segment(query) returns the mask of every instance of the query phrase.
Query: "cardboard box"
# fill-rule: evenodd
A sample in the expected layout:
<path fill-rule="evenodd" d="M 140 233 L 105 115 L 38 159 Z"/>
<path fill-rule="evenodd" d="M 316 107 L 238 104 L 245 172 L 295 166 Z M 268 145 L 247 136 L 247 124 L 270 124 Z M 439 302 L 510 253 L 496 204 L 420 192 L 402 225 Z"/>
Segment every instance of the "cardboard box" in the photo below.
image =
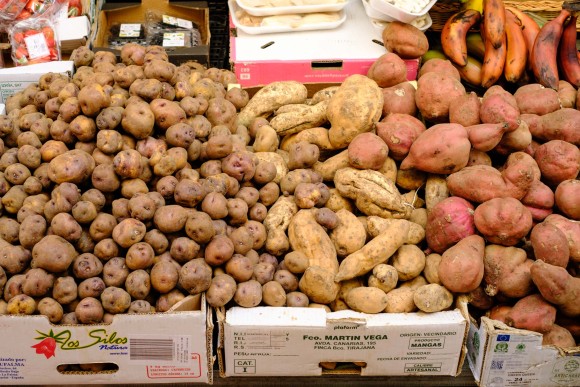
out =
<path fill-rule="evenodd" d="M 542 334 L 510 327 L 498 321 L 482 317 L 479 326 L 475 320 L 471 318 L 468 340 L 468 364 L 478 385 L 491 387 L 514 386 L 580 386 L 580 347 L 565 349 L 553 346 L 542 346 Z"/>
<path fill-rule="evenodd" d="M 166 0 L 143 0 L 136 4 L 128 1 L 124 3 L 105 3 L 102 10 L 98 14 L 93 27 L 96 31 L 92 39 L 92 47 L 93 51 L 105 50 L 114 52 L 119 57 L 120 50 L 108 48 L 108 38 L 110 27 L 116 24 L 145 23 L 146 10 L 154 10 L 160 13 L 192 21 L 199 27 L 202 41 L 200 45 L 193 47 L 165 47 L 171 62 L 178 65 L 187 61 L 196 61 L 209 67 L 210 38 L 209 19 L 209 9 L 206 1 L 190 1 L 174 2 Z"/>
<path fill-rule="evenodd" d="M 74 63 L 71 61 L 57 61 L 45 63 L 0 69 L 0 103 L 4 103 L 8 97 L 25 88 L 30 84 L 38 82 L 41 76 L 49 72 L 61 73 L 72 77 L 74 70 Z"/>
<path fill-rule="evenodd" d="M 339 83 L 349 76 L 355 74 L 366 74 L 374 61 L 386 52 L 382 42 L 376 39 L 374 28 L 365 12 L 361 1 L 351 1 L 345 9 L 348 18 L 340 27 L 330 30 L 296 32 L 256 35 L 251 35 L 238 30 L 232 25 L 230 41 L 230 64 L 243 88 L 265 85 L 275 81 L 293 80 L 305 83 Z M 419 59 L 405 61 L 407 65 L 407 79 L 412 80 L 416 79 L 419 66 Z"/>
<path fill-rule="evenodd" d="M 59 21 L 56 28 L 60 43 L 61 54 L 70 54 L 75 49 L 86 44 L 90 35 L 91 29 L 91 24 L 88 16 L 81 16 L 64 19 Z"/>
<path fill-rule="evenodd" d="M 211 313 L 207 313 L 205 298 L 200 295 L 188 297 L 169 312 L 145 315 L 127 314 L 115 316 L 111 324 L 81 325 L 52 325 L 45 316 L 0 316 L 0 331 L 5 332 L 0 353 L 0 385 L 13 384 L 103 384 L 156 383 L 212 383 L 212 330 Z M 63 364 L 76 364 L 81 363 L 114 363 L 119 369 L 103 372 L 58 372 L 57 367 Z"/>
<path fill-rule="evenodd" d="M 466 301 L 460 301 L 455 310 L 429 314 L 423 313 L 386 313 L 371 315 L 347 310 L 328 313 L 318 308 L 259 307 L 251 308 L 234 307 L 226 311 L 222 309 L 216 310 L 219 326 L 218 358 L 221 376 L 318 376 L 325 372 L 320 366 L 320 362 L 365 362 L 366 366 L 360 369 L 360 375 L 459 375 L 466 352 L 465 342 L 468 328 Z"/>

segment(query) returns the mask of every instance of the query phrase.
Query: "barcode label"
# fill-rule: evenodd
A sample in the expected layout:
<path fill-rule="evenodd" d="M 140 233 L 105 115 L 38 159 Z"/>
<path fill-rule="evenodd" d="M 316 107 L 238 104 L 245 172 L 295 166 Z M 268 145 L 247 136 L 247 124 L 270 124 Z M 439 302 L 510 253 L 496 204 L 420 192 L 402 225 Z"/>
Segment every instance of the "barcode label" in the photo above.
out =
<path fill-rule="evenodd" d="M 190 346 L 191 343 L 190 336 L 142 335 L 129 337 L 129 360 L 136 362 L 151 364 L 164 363 L 180 363 L 184 364 L 189 362 L 191 349 Z"/>
<path fill-rule="evenodd" d="M 504 361 L 502 360 L 492 360 L 491 369 L 494 370 L 501 370 L 503 369 L 503 365 Z"/>

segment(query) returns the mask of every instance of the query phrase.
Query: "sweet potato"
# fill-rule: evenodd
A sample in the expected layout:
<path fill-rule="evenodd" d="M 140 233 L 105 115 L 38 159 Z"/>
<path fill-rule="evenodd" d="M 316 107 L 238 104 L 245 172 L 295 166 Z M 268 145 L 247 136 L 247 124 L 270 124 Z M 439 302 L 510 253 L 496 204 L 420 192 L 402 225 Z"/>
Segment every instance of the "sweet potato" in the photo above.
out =
<path fill-rule="evenodd" d="M 446 288 L 438 284 L 429 284 L 418 287 L 413 294 L 413 299 L 414 303 L 418 308 L 420 310 L 427 313 L 432 313 L 441 311 L 450 308 L 453 303 L 453 294 Z"/>
<path fill-rule="evenodd" d="M 382 33 L 382 37 L 384 45 L 387 50 L 396 54 L 400 57 L 409 59 L 421 57 L 429 48 L 429 43 L 424 33 L 416 27 L 410 24 L 401 22 L 395 20 L 387 24 Z"/>
<path fill-rule="evenodd" d="M 345 300 L 347 304 L 351 309 L 359 312 L 373 314 L 382 312 L 387 305 L 387 298 L 384 291 L 375 287 L 357 287 L 352 289 L 346 294 L 346 298 Z"/>
<path fill-rule="evenodd" d="M 475 209 L 474 216 L 475 227 L 489 242 L 499 244 L 505 246 L 512 246 L 516 244 L 525 236 L 526 236 L 532 227 L 532 217 L 530 212 L 518 199 L 508 197 L 506 198 L 495 198 L 487 201 L 481 204 Z"/>
<path fill-rule="evenodd" d="M 516 130 L 510 132 L 504 133 L 498 145 L 493 149 L 498 153 L 502 155 L 506 155 L 516 151 L 524 151 L 531 145 L 532 141 L 532 136 L 528 126 L 528 123 L 522 119 L 520 119 L 520 124 Z"/>
<path fill-rule="evenodd" d="M 541 116 L 527 114 L 520 117 L 527 122 L 531 133 L 533 137 L 541 141 L 560 140 L 566 141 L 580 147 L 580 133 L 577 129 L 580 122 L 580 111 L 572 108 L 563 108 Z"/>
<path fill-rule="evenodd" d="M 478 96 L 474 91 L 467 94 L 458 96 L 451 102 L 449 109 L 449 122 L 462 125 L 466 127 L 480 124 L 481 122 L 479 114 L 481 107 L 481 103 Z"/>
<path fill-rule="evenodd" d="M 580 171 L 580 151 L 578 147 L 566 141 L 560 140 L 551 140 L 541 145 L 535 150 L 534 157 L 541 171 L 542 178 L 547 184 L 555 187 L 564 180 L 575 179 Z"/>
<path fill-rule="evenodd" d="M 473 148 L 480 151 L 487 152 L 496 147 L 501 141 L 505 132 L 508 130 L 508 125 L 505 123 L 486 123 L 469 126 L 465 128 L 467 131 L 469 140 Z"/>
<path fill-rule="evenodd" d="M 577 91 L 575 87 L 571 84 L 564 80 L 559 80 L 558 89 L 558 98 L 560 102 L 562 108 L 575 108 L 576 106 L 577 95 Z"/>
<path fill-rule="evenodd" d="M 568 243 L 570 254 L 570 260 L 574 262 L 580 262 L 580 221 L 575 221 L 568 219 L 563 216 L 559 214 L 551 214 L 546 217 L 544 221 L 552 224 L 559 228 L 566 236 Z"/>
<path fill-rule="evenodd" d="M 415 102 L 415 98 L 416 88 L 409 82 L 406 81 L 390 87 L 383 88 L 382 90 L 384 103 L 382 109 L 384 117 L 394 113 L 401 114 L 406 114 L 413 116 L 416 114 L 417 110 Z"/>
<path fill-rule="evenodd" d="M 445 251 L 442 255 L 441 261 L 438 268 L 438 276 L 441 284 L 451 291 L 459 293 L 467 293 L 477 288 L 481 283 L 484 273 L 484 254 L 485 242 L 483 238 L 477 235 L 471 235 L 464 238 L 456 244 Z"/>
<path fill-rule="evenodd" d="M 362 75 L 355 74 L 350 76 L 344 80 L 334 95 L 330 98 L 326 112 L 328 120 L 331 125 L 329 133 L 329 138 L 332 145 L 335 149 L 344 149 L 357 134 L 371 131 L 376 123 L 378 122 L 382 113 L 383 99 L 382 91 L 375 81 Z"/>
<path fill-rule="evenodd" d="M 575 179 L 569 179 L 561 182 L 558 185 L 555 192 L 555 201 L 556 205 L 561 212 L 569 218 L 576 221 L 580 220 L 580 206 L 578 198 L 580 197 L 580 181 Z"/>
<path fill-rule="evenodd" d="M 558 91 L 550 88 L 546 88 L 540 84 L 532 83 L 519 87 L 514 94 L 517 104 L 521 114 L 531 114 L 544 115 L 560 109 L 560 104 Z"/>
<path fill-rule="evenodd" d="M 438 174 L 450 174 L 458 171 L 467 165 L 469 158 L 469 154 L 471 147 L 466 129 L 462 126 L 458 124 L 438 124 L 433 126 L 419 136 L 413 143 L 410 148 L 408 155 L 401 163 L 400 169 L 409 169 L 414 168 L 426 172 Z"/>
<path fill-rule="evenodd" d="M 366 232 L 373 238 L 379 235 L 389 227 L 391 223 L 396 222 L 406 222 L 402 219 L 393 219 L 383 218 L 376 216 L 367 216 L 366 219 L 366 225 L 367 229 Z M 412 221 L 407 221 L 409 224 L 409 231 L 406 240 L 405 244 L 419 244 L 425 237 L 425 229 L 420 225 Z"/>
<path fill-rule="evenodd" d="M 330 232 L 330 237 L 334 244 L 337 254 L 342 257 L 346 256 L 362 248 L 366 241 L 366 231 L 361 223 L 353 213 L 345 209 L 341 209 L 335 213 L 339 220 L 339 225 Z"/>
<path fill-rule="evenodd" d="M 462 239 L 475 233 L 474 218 L 474 206 L 466 200 L 459 197 L 449 197 L 444 199 L 434 206 L 428 214 L 427 223 L 425 234 L 428 245 L 434 252 L 441 253 Z"/>
<path fill-rule="evenodd" d="M 394 221 L 386 230 L 366 244 L 363 248 L 345 257 L 340 264 L 338 272 L 334 279 L 337 282 L 354 278 L 367 273 L 373 269 L 376 265 L 386 262 L 397 250 L 401 246 L 405 243 L 409 230 L 409 226 L 407 222 L 400 221 Z"/>
<path fill-rule="evenodd" d="M 526 194 L 521 200 L 521 201 L 531 213 L 534 221 L 538 222 L 543 220 L 552 213 L 555 200 L 554 192 L 545 184 L 538 179 L 534 179 L 533 183 Z"/>
<path fill-rule="evenodd" d="M 536 260 L 541 260 L 552 265 L 563 267 L 565 268 L 568 264 L 570 252 L 566 235 L 556 226 L 548 222 L 541 222 L 543 223 L 536 224 L 531 231 L 529 238 Z"/>
<path fill-rule="evenodd" d="M 367 72 L 367 77 L 377 83 L 379 87 L 385 88 L 386 87 L 390 87 L 401 83 L 407 81 L 407 71 L 405 62 L 396 54 L 391 52 L 387 52 L 375 60 Z"/>
<path fill-rule="evenodd" d="M 576 345 L 574 338 L 569 330 L 556 324 L 554 324 L 551 330 L 543 334 L 542 341 L 542 345 L 553 345 L 557 346 L 561 348 L 566 348 L 575 347 Z"/>
<path fill-rule="evenodd" d="M 465 88 L 458 79 L 442 74 L 435 72 L 428 72 L 419 78 L 415 99 L 417 107 L 424 119 L 434 122 L 448 122 L 450 103 L 457 97 L 465 94 Z"/>
<path fill-rule="evenodd" d="M 580 278 L 572 277 L 564 268 L 548 264 L 540 260 L 536 260 L 532 265 L 530 271 L 532 280 L 545 300 L 557 306 L 559 311 L 565 315 L 571 317 L 576 317 L 580 316 L 580 303 L 577 302 L 580 295 Z"/>
<path fill-rule="evenodd" d="M 530 271 L 533 260 L 527 258 L 526 252 L 522 249 L 514 247 L 508 247 L 492 244 L 485 247 L 484 264 L 484 272 L 485 292 L 490 296 L 495 296 L 499 293 L 507 297 L 516 298 L 520 298 L 530 294 L 533 288 Z"/>
<path fill-rule="evenodd" d="M 497 197 L 512 197 L 518 199 L 523 198 L 528 191 L 534 180 L 535 173 L 537 166 L 533 159 L 528 155 L 522 152 L 516 152 L 510 156 L 510 158 L 501 172 L 493 167 L 485 165 L 477 165 L 466 167 L 459 171 L 452 174 L 447 177 L 447 184 L 449 191 L 452 195 L 459 196 L 472 202 L 481 203 Z"/>
<path fill-rule="evenodd" d="M 382 167 L 388 156 L 389 148 L 382 138 L 373 133 L 368 132 L 357 135 L 348 146 L 349 165 L 358 169 L 370 169 L 377 170 Z"/>
<path fill-rule="evenodd" d="M 439 58 L 433 58 L 421 64 L 418 75 L 418 80 L 424 75 L 431 72 L 439 73 L 450 77 L 459 81 L 461 80 L 460 74 L 458 70 L 453 65 L 450 60 Z"/>
<path fill-rule="evenodd" d="M 397 113 L 391 113 L 376 124 L 376 134 L 383 139 L 388 146 L 390 157 L 396 160 L 401 160 L 406 157 L 412 144 L 426 129 L 425 125 L 421 121 L 415 117 L 407 114 Z"/>
<path fill-rule="evenodd" d="M 486 92 L 482 100 L 480 111 L 480 118 L 482 123 L 507 123 L 508 127 L 508 131 L 513 131 L 520 125 L 520 112 L 515 99 L 512 95 L 502 90 L 500 86 L 497 86 L 497 91 Z"/>
<path fill-rule="evenodd" d="M 507 314 L 505 319 L 507 325 L 520 329 L 526 329 L 541 333 L 547 332 L 551 330 L 555 321 L 556 315 L 556 308 L 550 304 L 539 294 L 533 294 L 520 299 Z"/>

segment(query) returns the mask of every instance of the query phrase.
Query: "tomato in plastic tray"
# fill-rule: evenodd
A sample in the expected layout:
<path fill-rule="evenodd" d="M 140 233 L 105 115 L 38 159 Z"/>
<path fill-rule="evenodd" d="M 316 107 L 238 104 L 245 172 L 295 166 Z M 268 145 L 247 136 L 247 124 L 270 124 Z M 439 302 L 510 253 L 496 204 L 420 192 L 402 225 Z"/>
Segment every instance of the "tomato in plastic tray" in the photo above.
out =
<path fill-rule="evenodd" d="M 10 40 L 12 47 L 12 57 L 16 66 L 34 64 L 60 60 L 60 54 L 57 39 L 56 41 L 54 27 L 48 19 L 35 19 L 33 20 L 26 20 L 15 24 L 9 31 Z"/>

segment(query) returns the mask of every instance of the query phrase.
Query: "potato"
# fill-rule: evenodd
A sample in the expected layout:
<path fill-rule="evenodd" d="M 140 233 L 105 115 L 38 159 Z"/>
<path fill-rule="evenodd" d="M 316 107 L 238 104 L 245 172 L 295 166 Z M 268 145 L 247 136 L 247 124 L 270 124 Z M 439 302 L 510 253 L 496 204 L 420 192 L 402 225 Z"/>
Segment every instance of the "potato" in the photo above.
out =
<path fill-rule="evenodd" d="M 396 287 L 398 280 L 398 272 L 396 268 L 391 265 L 383 264 L 379 264 L 373 268 L 372 274 L 368 277 L 368 286 L 378 288 L 382 290 L 383 292 L 388 293 Z"/>
<path fill-rule="evenodd" d="M 279 282 L 275 281 L 270 281 L 262 284 L 262 300 L 266 305 L 271 306 L 284 306 L 286 303 L 286 293 L 282 286 Z"/>
<path fill-rule="evenodd" d="M 547 222 L 543 222 L 534 226 L 530 233 L 529 239 L 536 259 L 556 266 L 567 267 L 570 255 L 570 252 L 566 236 L 559 228 L 552 224 Z"/>
<path fill-rule="evenodd" d="M 413 295 L 413 300 L 415 304 L 421 311 L 429 313 L 437 312 L 448 309 L 453 303 L 453 294 L 444 287 L 438 284 L 429 284 L 417 288 Z"/>
<path fill-rule="evenodd" d="M 234 279 L 230 276 L 226 274 L 218 274 L 211 280 L 211 284 L 207 290 L 206 295 L 207 300 L 209 304 L 213 307 L 221 307 L 225 305 L 233 298 L 236 291 L 236 283 Z"/>
<path fill-rule="evenodd" d="M 244 282 L 250 279 L 254 272 L 254 265 L 249 257 L 239 254 L 234 254 L 231 259 L 226 262 L 225 267 L 225 272 L 233 278 L 238 282 Z"/>
<path fill-rule="evenodd" d="M 100 297 L 103 308 L 106 312 L 114 314 L 123 313 L 127 311 L 131 304 L 131 297 L 128 292 L 121 288 L 117 287 L 107 287 L 102 293 Z"/>
<path fill-rule="evenodd" d="M 57 277 L 54 282 L 52 290 L 52 298 L 56 300 L 59 304 L 64 305 L 68 304 L 74 301 L 77 297 L 78 292 L 76 283 L 74 278 L 70 276 L 64 276 L 62 277 Z"/>
<path fill-rule="evenodd" d="M 366 232 L 364 228 L 353 213 L 345 209 L 341 209 L 335 213 L 339 220 L 338 226 L 330 232 L 330 237 L 335 247 L 337 255 L 343 257 L 355 252 L 363 247 L 366 241 Z"/>
<path fill-rule="evenodd" d="M 101 261 L 93 254 L 89 253 L 83 253 L 76 257 L 72 263 L 72 269 L 73 273 L 77 279 L 85 279 L 98 276 L 100 275 L 103 269 L 103 265 Z"/>
<path fill-rule="evenodd" d="M 104 283 L 108 286 L 113 286 L 120 287 L 125 282 L 127 277 L 129 273 L 129 269 L 126 264 L 125 258 L 119 257 L 115 257 L 104 263 L 102 275 Z"/>
<path fill-rule="evenodd" d="M 300 291 L 307 295 L 310 300 L 317 303 L 326 304 L 330 303 L 335 299 L 340 287 L 334 281 L 334 276 L 332 272 L 319 266 L 309 266 L 305 271 L 299 282 L 299 287 Z"/>
<path fill-rule="evenodd" d="M 51 323 L 57 323 L 61 321 L 63 317 L 63 308 L 59 302 L 54 299 L 49 297 L 45 297 L 38 302 L 37 307 L 38 312 L 40 315 L 44 315 L 48 318 Z"/>
<path fill-rule="evenodd" d="M 26 272 L 24 280 L 22 284 L 22 292 L 27 295 L 33 297 L 39 297 L 47 295 L 53 286 L 55 279 L 53 275 L 48 273 L 44 270 L 39 268 L 33 268 Z"/>
<path fill-rule="evenodd" d="M 62 272 L 66 270 L 77 256 L 78 254 L 75 249 L 71 244 L 61 237 L 56 235 L 47 235 L 40 240 L 32 249 L 32 256 L 31 267 L 36 268 L 41 268 L 53 273 Z"/>
<path fill-rule="evenodd" d="M 563 314 L 570 317 L 576 317 L 580 316 L 580 307 L 576 301 L 580 290 L 580 279 L 572 276 L 563 268 L 545 263 L 540 260 L 536 260 L 531 266 L 530 271 L 532 280 L 540 292 L 545 301 L 558 306 L 558 310 Z"/>
<path fill-rule="evenodd" d="M 555 202 L 560 211 L 570 219 L 576 221 L 580 220 L 580 207 L 573 198 L 577 197 L 580 193 L 580 181 L 573 179 L 569 179 L 561 182 L 558 185 L 555 192 Z"/>
<path fill-rule="evenodd" d="M 149 274 L 146 270 L 138 269 L 130 272 L 127 277 L 125 281 L 124 286 L 126 290 L 133 299 L 140 300 L 144 300 L 149 295 L 151 288 L 151 282 Z"/>
<path fill-rule="evenodd" d="M 262 285 L 258 281 L 254 280 L 249 280 L 247 281 L 238 284 L 233 300 L 240 306 L 245 307 L 254 307 L 259 305 L 262 300 Z"/>
<path fill-rule="evenodd" d="M 179 271 L 179 286 L 191 294 L 198 294 L 205 291 L 210 287 L 212 279 L 212 268 L 205 262 L 204 258 L 196 258 L 184 264 Z"/>
<path fill-rule="evenodd" d="M 401 287 L 392 290 L 386 294 L 386 298 L 387 304 L 384 311 L 388 313 L 408 313 L 413 312 L 417 310 L 413 297 L 414 295 L 415 289 L 408 287 Z"/>
<path fill-rule="evenodd" d="M 484 250 L 485 242 L 483 238 L 477 235 L 470 235 L 461 240 L 456 244 L 445 251 L 442 256 L 438 269 L 438 276 L 441 284 L 451 291 L 459 293 L 466 293 L 471 291 L 479 286 L 484 275 Z"/>
<path fill-rule="evenodd" d="M 104 312 L 103 307 L 100 301 L 93 297 L 86 297 L 81 300 L 76 307 L 74 312 L 78 321 L 84 324 L 96 324 L 101 322 L 103 318 Z"/>
<path fill-rule="evenodd" d="M 516 102 L 521 114 L 532 114 L 543 115 L 554 111 L 560 109 L 560 103 L 558 91 L 550 88 L 546 88 L 537 83 L 531 83 L 519 87 L 514 94 Z"/>
<path fill-rule="evenodd" d="M 382 38 L 386 49 L 398 55 L 402 58 L 412 59 L 421 57 L 429 48 L 428 40 L 423 32 L 413 25 L 401 22 L 395 20 L 391 22 L 387 23 L 382 33 Z"/>
<path fill-rule="evenodd" d="M 454 66 L 450 60 L 441 58 L 433 58 L 422 63 L 419 70 L 417 79 L 419 79 L 425 74 L 431 72 L 435 72 L 455 79 L 461 82 L 461 76 L 458 69 Z"/>
<path fill-rule="evenodd" d="M 391 114 L 404 114 L 412 116 L 416 114 L 417 110 L 415 102 L 415 95 L 416 89 L 410 82 L 406 81 L 390 87 L 383 88 L 382 90 L 384 103 L 383 106 L 383 116 L 386 117 Z"/>
<path fill-rule="evenodd" d="M 424 119 L 437 123 L 444 122 L 448 122 L 449 114 L 449 109 L 451 102 L 457 97 L 465 94 L 466 92 L 464 87 L 458 79 L 435 72 L 429 72 L 419 78 L 415 99 L 417 107 Z"/>
<path fill-rule="evenodd" d="M 36 310 L 36 304 L 35 300 L 31 297 L 24 294 L 20 294 L 11 298 L 8 302 L 6 308 L 7 314 L 12 315 L 32 315 Z"/>
<path fill-rule="evenodd" d="M 22 246 L 27 249 L 32 249 L 36 243 L 38 243 L 45 235 L 47 227 L 46 221 L 43 216 L 34 214 L 25 218 L 21 223 L 19 229 L 18 238 L 17 238 Z"/>
<path fill-rule="evenodd" d="M 170 233 L 180 231 L 184 227 L 187 220 L 188 215 L 185 209 L 179 205 L 167 205 L 157 209 L 155 213 L 153 221 L 157 228 L 162 232 L 166 233 Z"/>
<path fill-rule="evenodd" d="M 296 292 L 291 292 L 286 294 L 286 306 L 289 307 L 308 307 L 309 305 L 309 301 L 307 296 L 303 293 L 295 291 Z"/>
<path fill-rule="evenodd" d="M 136 314 L 153 313 L 152 309 L 154 309 L 148 301 L 142 300 L 135 300 L 133 301 L 132 301 L 128 310 L 127 311 L 128 314 Z"/>
<path fill-rule="evenodd" d="M 155 306 L 155 312 L 164 312 L 168 311 L 175 305 L 185 299 L 185 295 L 178 289 L 174 289 L 168 293 L 162 294 L 157 300 Z"/>
<path fill-rule="evenodd" d="M 565 141 L 559 140 L 551 140 L 539 146 L 534 153 L 534 158 L 538 164 L 542 175 L 542 180 L 548 184 L 555 187 L 560 183 L 566 180 L 575 179 L 580 171 L 580 151 L 577 146 Z"/>
<path fill-rule="evenodd" d="M 553 345 L 557 346 L 561 348 L 571 348 L 576 346 L 574 338 L 569 330 L 556 324 L 554 324 L 551 330 L 543 334 L 542 341 L 542 346 L 547 345 Z"/>
<path fill-rule="evenodd" d="M 370 169 L 379 170 L 383 165 L 388 155 L 389 148 L 382 138 L 372 133 L 361 133 L 354 138 L 348 146 L 348 150 L 349 166 L 360 169 Z"/>
<path fill-rule="evenodd" d="M 391 260 L 391 264 L 397 271 L 399 280 L 404 281 L 410 280 L 418 276 L 423 270 L 425 266 L 425 254 L 415 245 L 403 245 L 394 253 Z"/>

